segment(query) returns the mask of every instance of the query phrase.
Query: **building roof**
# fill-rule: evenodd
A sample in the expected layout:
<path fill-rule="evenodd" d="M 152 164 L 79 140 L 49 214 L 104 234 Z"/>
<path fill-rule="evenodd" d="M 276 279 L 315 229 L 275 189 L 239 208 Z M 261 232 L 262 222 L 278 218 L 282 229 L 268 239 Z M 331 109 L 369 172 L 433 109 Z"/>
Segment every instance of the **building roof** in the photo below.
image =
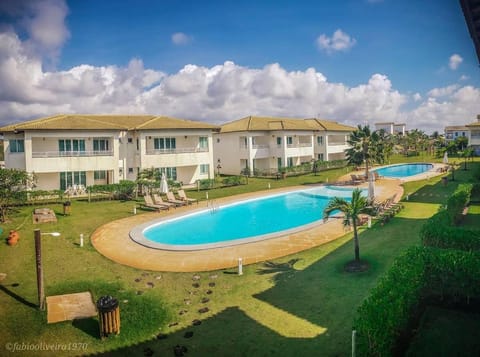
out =
<path fill-rule="evenodd" d="M 448 131 L 453 131 L 466 130 L 470 130 L 465 126 L 446 126 L 445 128 L 445 132 Z"/>
<path fill-rule="evenodd" d="M 479 61 L 480 63 L 480 1 L 476 0 L 460 0 L 466 23 L 474 44 L 476 52 Z"/>
<path fill-rule="evenodd" d="M 144 130 L 167 129 L 218 129 L 218 126 L 213 125 L 203 122 L 186 120 L 163 116 L 143 115 L 102 115 L 62 114 L 9 125 L 0 128 L 0 132 L 7 132 L 31 130 Z"/>
<path fill-rule="evenodd" d="M 466 125 L 467 128 L 472 128 L 472 127 L 476 128 L 480 128 L 480 118 L 479 121 L 471 123 Z"/>
<path fill-rule="evenodd" d="M 248 131 L 269 131 L 288 130 L 311 131 L 323 131 L 327 130 L 332 131 L 353 131 L 355 128 L 330 121 L 313 118 L 307 119 L 293 118 L 271 117 L 248 116 L 244 118 L 227 123 L 221 126 L 220 132 L 222 133 Z"/>

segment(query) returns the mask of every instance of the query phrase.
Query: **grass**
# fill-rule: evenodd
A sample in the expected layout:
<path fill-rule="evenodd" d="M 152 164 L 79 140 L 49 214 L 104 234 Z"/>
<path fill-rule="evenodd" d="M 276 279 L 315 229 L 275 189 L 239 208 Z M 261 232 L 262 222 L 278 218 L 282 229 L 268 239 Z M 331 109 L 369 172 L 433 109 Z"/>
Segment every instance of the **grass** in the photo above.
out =
<path fill-rule="evenodd" d="M 100 295 L 109 294 L 120 299 L 122 328 L 120 335 L 101 341 L 98 337 L 98 322 L 94 319 L 46 325 L 46 313 L 37 310 L 35 264 L 33 238 L 32 207 L 22 207 L 4 227 L 3 239 L 9 229 L 20 227 L 21 240 L 17 246 L 0 245 L 0 271 L 9 274 L 0 287 L 0 354 L 6 354 L 5 343 L 83 343 L 88 347 L 81 351 L 56 351 L 56 355 L 106 352 L 112 356 L 134 355 L 142 356 L 151 349 L 158 355 L 172 355 L 174 345 L 186 345 L 190 355 L 240 356 L 261 355 L 346 355 L 350 353 L 350 339 L 352 322 L 357 307 L 400 252 L 412 245 L 420 244 L 418 233 L 424 221 L 434 213 L 445 200 L 445 193 L 453 192 L 455 183 L 449 183 L 445 188 L 438 178 L 405 185 L 405 192 L 420 192 L 405 202 L 406 208 L 385 226 L 376 225 L 370 229 L 362 229 L 360 236 L 361 258 L 369 261 L 371 266 L 368 272 L 356 274 L 343 273 L 343 265 L 354 256 L 351 233 L 331 243 L 264 264 L 245 265 L 243 277 L 236 275 L 234 269 L 200 274 L 199 288 L 193 287 L 192 273 L 162 273 L 143 271 L 117 264 L 103 257 L 90 245 L 89 238 L 92 232 L 103 223 L 132 214 L 132 202 L 107 201 L 90 203 L 74 200 L 71 216 L 61 216 L 62 205 L 48 204 L 57 214 L 58 222 L 39 225 L 43 232 L 60 231 L 61 237 L 42 237 L 46 295 L 50 295 L 91 290 L 96 300 Z M 317 176 L 309 175 L 278 180 L 251 179 L 248 186 L 210 190 L 210 198 L 225 196 L 229 194 L 265 189 L 269 181 L 272 187 L 312 183 L 335 179 L 343 170 L 332 170 Z M 81 249 L 78 245 L 80 232 L 84 234 L 86 246 Z M 32 352 L 20 351 L 14 355 L 30 356 Z M 52 355 L 51 351 L 40 351 L 34 355 Z M 199 314 L 199 309 L 207 306 L 211 311 Z M 184 338 L 185 332 L 193 332 L 193 338 Z M 166 339 L 156 339 L 158 333 L 166 334 Z M 468 179 L 468 170 L 457 182 Z M 199 319 L 203 324 L 193 327 L 193 321 Z M 147 288 L 147 282 L 153 282 L 154 288 Z M 210 298 L 209 302 L 203 303 L 202 298 Z"/>
<path fill-rule="evenodd" d="M 407 356 L 476 356 L 480 355 L 480 314 L 476 313 L 445 309 L 438 307 L 427 307 L 422 319 L 419 332 L 413 340 L 407 353 Z M 465 351 L 469 351 L 467 355 Z"/>

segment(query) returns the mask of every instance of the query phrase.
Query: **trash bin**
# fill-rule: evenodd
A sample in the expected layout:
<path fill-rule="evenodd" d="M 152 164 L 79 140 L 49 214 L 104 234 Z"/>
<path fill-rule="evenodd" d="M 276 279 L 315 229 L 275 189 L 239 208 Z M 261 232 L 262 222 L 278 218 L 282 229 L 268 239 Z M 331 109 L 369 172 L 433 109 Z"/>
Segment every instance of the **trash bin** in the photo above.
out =
<path fill-rule="evenodd" d="M 69 201 L 67 201 L 63 203 L 63 213 L 64 217 L 66 215 L 70 215 L 71 211 L 71 202 Z"/>
<path fill-rule="evenodd" d="M 99 321 L 100 335 L 101 339 L 105 338 L 110 334 L 114 333 L 118 335 L 120 332 L 120 316 L 119 305 L 118 300 L 110 296 L 103 296 L 98 299 L 97 303 L 96 303 L 99 315 Z"/>

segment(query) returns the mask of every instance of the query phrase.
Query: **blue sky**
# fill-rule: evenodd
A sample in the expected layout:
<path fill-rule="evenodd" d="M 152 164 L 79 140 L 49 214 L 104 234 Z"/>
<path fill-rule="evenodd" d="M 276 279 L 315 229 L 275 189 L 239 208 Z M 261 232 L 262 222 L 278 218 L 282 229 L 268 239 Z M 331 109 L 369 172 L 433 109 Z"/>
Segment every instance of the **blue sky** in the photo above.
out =
<path fill-rule="evenodd" d="M 448 0 L 397 1 L 389 0 L 315 1 L 118 1 L 8 0 L 0 4 L 0 55 L 0 80 L 19 88 L 0 89 L 0 100 L 7 104 L 0 111 L 0 122 L 12 122 L 60 112 L 118 112 L 162 114 L 220 123 L 236 119 L 246 115 L 273 115 L 297 117 L 317 116 L 351 124 L 380 121 L 400 121 L 427 131 L 440 130 L 446 125 L 457 125 L 472 122 L 480 111 L 480 69 L 459 2 Z M 8 70 L 13 62 L 17 63 L 15 76 Z M 18 83 L 23 77 L 29 83 Z"/>
<path fill-rule="evenodd" d="M 302 70 L 312 66 L 333 81 L 353 85 L 365 82 L 374 73 L 386 73 L 400 91 L 424 91 L 456 81 L 463 74 L 470 76 L 472 83 L 479 84 L 478 63 L 459 3 L 451 0 L 393 1 L 270 1 L 93 1 L 69 1 L 70 13 L 66 20 L 72 35 L 64 48 L 60 64 L 64 69 L 87 62 L 94 65 L 125 64 L 133 57 L 141 58 L 146 67 L 171 73 L 178 71 L 188 63 L 210 67 L 230 60 L 242 66 L 257 68 L 276 62 L 289 71 Z M 339 28 L 357 41 L 349 51 L 329 54 L 319 51 L 315 40 L 322 34 L 332 35 Z M 463 59 L 462 66 L 455 72 L 447 71 L 448 57 L 457 52 Z M 172 43 L 171 35 L 179 31 L 191 38 L 188 44 L 178 46 Z"/>

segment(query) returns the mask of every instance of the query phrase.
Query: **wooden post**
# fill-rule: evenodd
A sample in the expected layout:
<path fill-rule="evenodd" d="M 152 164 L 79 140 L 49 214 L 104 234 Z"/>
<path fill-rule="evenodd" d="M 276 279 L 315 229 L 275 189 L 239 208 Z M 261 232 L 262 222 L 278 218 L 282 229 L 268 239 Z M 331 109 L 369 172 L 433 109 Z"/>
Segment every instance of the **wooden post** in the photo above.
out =
<path fill-rule="evenodd" d="M 40 310 L 44 310 L 45 308 L 44 302 L 45 300 L 44 288 L 43 279 L 42 254 L 41 249 L 41 233 L 40 229 L 35 229 L 34 232 L 35 245 L 36 267 L 37 281 L 38 301 Z"/>

